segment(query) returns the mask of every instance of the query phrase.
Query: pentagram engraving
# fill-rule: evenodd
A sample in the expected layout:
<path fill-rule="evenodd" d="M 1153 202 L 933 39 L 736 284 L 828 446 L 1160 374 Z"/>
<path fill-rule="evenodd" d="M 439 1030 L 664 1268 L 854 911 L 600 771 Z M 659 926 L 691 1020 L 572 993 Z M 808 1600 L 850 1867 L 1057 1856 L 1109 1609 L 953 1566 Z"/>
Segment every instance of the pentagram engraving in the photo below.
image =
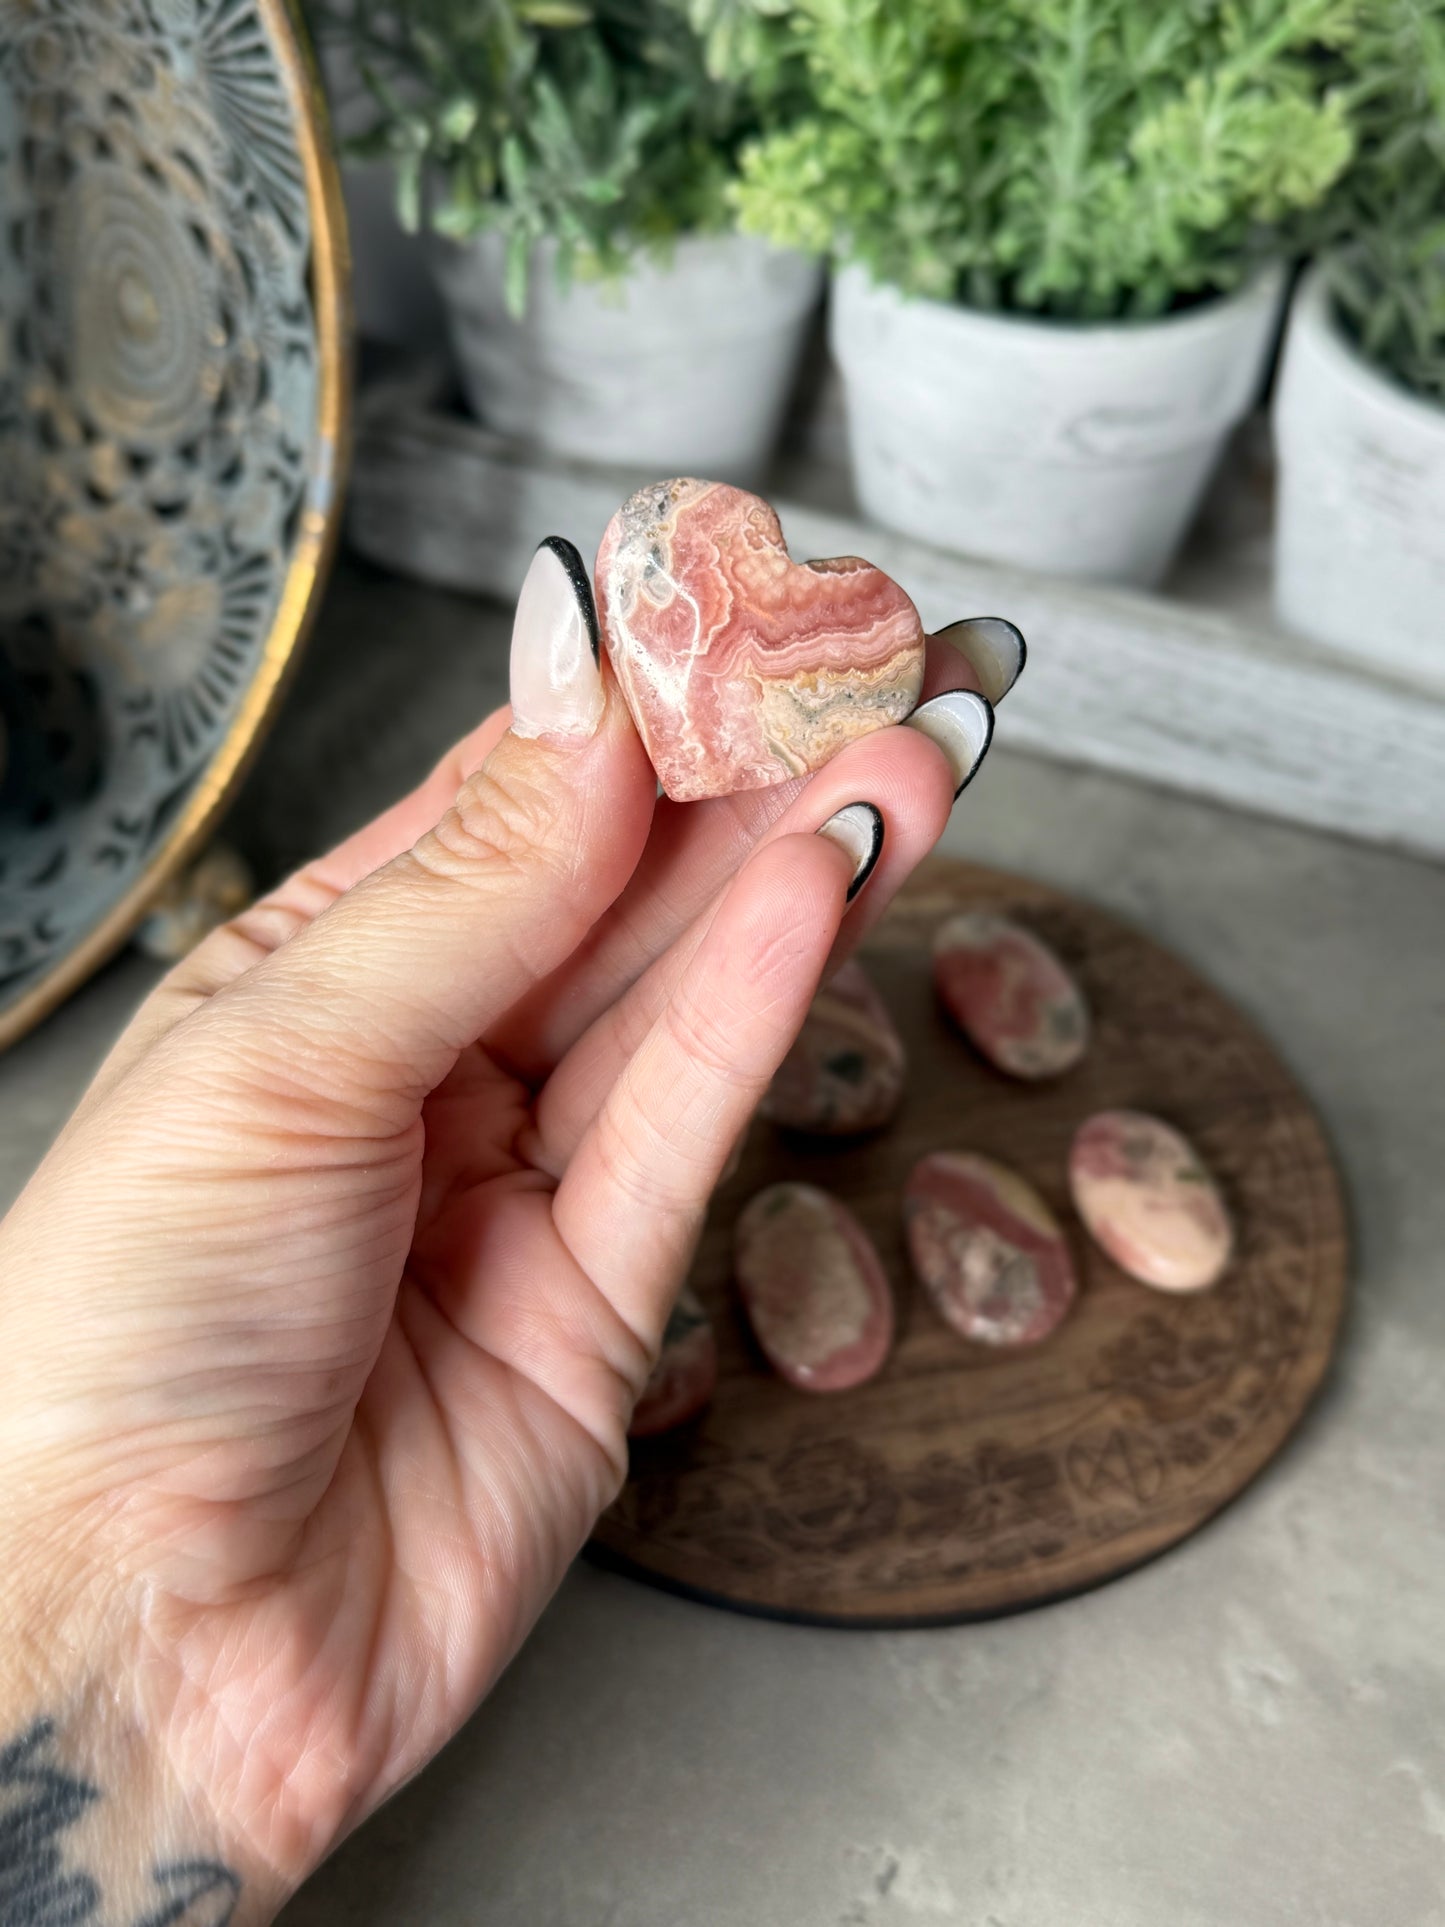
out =
<path fill-rule="evenodd" d="M 1158 1496 L 1166 1471 L 1158 1448 L 1147 1434 L 1115 1426 L 1103 1436 L 1091 1436 L 1073 1440 L 1064 1459 L 1071 1480 L 1078 1493 L 1087 1500 L 1127 1504 L 1138 1510 Z"/>

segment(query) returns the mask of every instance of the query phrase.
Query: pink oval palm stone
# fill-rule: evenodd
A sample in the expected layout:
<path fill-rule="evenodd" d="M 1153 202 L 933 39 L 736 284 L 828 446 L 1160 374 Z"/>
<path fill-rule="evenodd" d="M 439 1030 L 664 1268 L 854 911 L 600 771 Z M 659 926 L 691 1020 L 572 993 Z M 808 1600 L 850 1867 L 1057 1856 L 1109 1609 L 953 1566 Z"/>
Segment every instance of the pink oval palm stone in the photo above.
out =
<path fill-rule="evenodd" d="M 907 1066 L 904 1047 L 885 1005 L 861 965 L 849 960 L 817 994 L 797 1040 L 777 1072 L 762 1105 L 763 1114 L 788 1129 L 839 1136 L 868 1131 L 885 1124 L 899 1105 Z"/>
<path fill-rule="evenodd" d="M 778 1374 L 794 1387 L 815 1392 L 837 1392 L 862 1383 L 881 1369 L 893 1336 L 893 1300 L 878 1254 L 861 1226 L 837 1200 L 814 1186 L 791 1182 L 774 1185 L 755 1195 L 739 1217 L 735 1237 L 735 1269 L 744 1304 L 761 1348 Z"/>
<path fill-rule="evenodd" d="M 940 1152 L 923 1157 L 910 1173 L 904 1196 L 905 1231 L 913 1264 L 941 1315 L 966 1339 L 996 1347 L 1025 1346 L 1046 1338 L 1065 1316 L 1077 1292 L 1073 1261 L 1058 1223 L 1035 1190 L 1020 1176 L 993 1160 L 975 1154 Z"/>
<path fill-rule="evenodd" d="M 628 1434 L 635 1438 L 648 1437 L 674 1428 L 690 1420 L 711 1401 L 717 1381 L 717 1355 L 715 1339 L 708 1315 L 691 1287 L 684 1283 L 668 1321 L 659 1357 L 633 1412 Z"/>
<path fill-rule="evenodd" d="M 1213 1285 L 1228 1266 L 1234 1243 L 1232 1224 L 1217 1185 L 1189 1142 L 1174 1128 L 1149 1114 L 1121 1110 L 1098 1113 L 1086 1120 L 1074 1137 L 1069 1160 L 1069 1178 L 1076 1206 L 1089 1233 L 1118 1266 L 1139 1281 L 1166 1290 L 1188 1292 Z"/>
<path fill-rule="evenodd" d="M 819 767 L 848 742 L 909 715 L 918 700 L 923 674 L 925 632 L 906 592 L 881 571 L 855 556 L 797 564 L 789 558 L 775 510 L 755 495 L 724 484 L 678 478 L 634 493 L 613 518 L 599 547 L 595 575 L 600 622 L 612 666 L 663 788 L 675 800 L 690 800 L 773 785 Z"/>
<path fill-rule="evenodd" d="M 969 911 L 949 919 L 936 934 L 933 947 L 935 983 L 943 1002 L 970 1040 L 1000 1071 L 1023 1080 L 1057 1076 L 1078 1062 L 1088 1045 L 1089 1017 L 1081 990 L 1053 952 L 1028 930 L 995 912 Z"/>

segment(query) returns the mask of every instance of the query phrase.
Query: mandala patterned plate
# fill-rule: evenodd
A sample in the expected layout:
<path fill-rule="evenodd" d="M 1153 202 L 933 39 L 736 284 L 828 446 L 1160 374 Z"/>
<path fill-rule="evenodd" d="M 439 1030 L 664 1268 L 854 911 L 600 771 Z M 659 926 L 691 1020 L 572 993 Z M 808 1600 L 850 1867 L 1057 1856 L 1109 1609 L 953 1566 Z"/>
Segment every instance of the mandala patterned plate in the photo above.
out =
<path fill-rule="evenodd" d="M 318 118 L 318 88 L 283 0 L 0 0 L 0 765 L 0 1045 L 36 1021 L 122 941 L 154 892 L 206 832 L 257 743 L 315 601 L 334 527 L 345 405 L 345 248 L 337 187 Z"/>
<path fill-rule="evenodd" d="M 714 1201 L 692 1278 L 717 1328 L 720 1379 L 712 1408 L 694 1427 L 634 1444 L 630 1478 L 593 1542 L 600 1557 L 660 1584 L 744 1609 L 842 1624 L 918 1624 L 988 1616 L 1043 1602 L 1111 1579 L 1192 1533 L 1264 1468 L 1298 1422 L 1327 1369 L 1346 1296 L 1347 1250 L 1339 1182 L 1318 1120 L 1288 1072 L 1250 1023 L 1173 955 L 1102 913 L 1022 880 L 939 859 L 920 872 L 871 940 L 863 959 L 902 1033 L 912 1066 L 901 1111 L 888 1130 L 853 1142 L 788 1139 L 768 1123 L 754 1124 L 737 1174 Z M 880 1377 L 847 1393 L 809 1397 L 770 1376 L 749 1338 L 731 1278 L 731 1228 L 749 1195 L 780 1178 L 820 1183 L 843 1196 L 878 1246 L 898 1296 L 899 1340 Z M 905 1178 L 922 1152 L 946 1148 L 979 1150 L 1014 1167 L 1035 1185 L 1065 1229 L 1078 1265 L 1080 1296 L 1062 1325 L 1036 1349 L 1008 1354 L 966 1344 L 941 1321 L 908 1271 L 899 1210 Z M 1239 1253 L 1219 1286 L 1194 1295 L 1162 1293 L 1130 1281 L 1086 1238 L 1070 1207 L 1065 1163 L 1076 1124 L 1105 1107 L 1157 1111 L 1183 1128 L 1222 1183 L 1239 1231 Z M 998 909 L 1035 929 L 1078 975 L 1095 1019 L 1093 1043 L 1082 1064 L 1050 1084 L 1020 1084 L 989 1069 L 939 1012 L 931 984 L 930 938 L 947 916 L 972 908 Z"/>

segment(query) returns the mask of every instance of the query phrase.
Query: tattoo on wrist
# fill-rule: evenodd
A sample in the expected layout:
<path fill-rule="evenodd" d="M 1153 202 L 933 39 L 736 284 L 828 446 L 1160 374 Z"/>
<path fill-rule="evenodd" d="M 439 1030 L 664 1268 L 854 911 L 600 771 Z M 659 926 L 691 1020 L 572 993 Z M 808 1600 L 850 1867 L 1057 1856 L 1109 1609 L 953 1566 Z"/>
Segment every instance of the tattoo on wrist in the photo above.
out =
<path fill-rule="evenodd" d="M 40 1718 L 16 1739 L 0 1747 L 0 1927 L 112 1927 L 116 1916 L 107 1908 L 100 1883 L 91 1873 L 67 1859 L 65 1836 L 104 1795 L 98 1787 L 67 1769 L 57 1758 L 54 1722 Z M 215 1860 L 199 1858 L 164 1861 L 150 1867 L 154 1896 L 127 1920 L 126 1927 L 228 1927 L 236 1910 L 242 1882 L 233 1871 Z"/>

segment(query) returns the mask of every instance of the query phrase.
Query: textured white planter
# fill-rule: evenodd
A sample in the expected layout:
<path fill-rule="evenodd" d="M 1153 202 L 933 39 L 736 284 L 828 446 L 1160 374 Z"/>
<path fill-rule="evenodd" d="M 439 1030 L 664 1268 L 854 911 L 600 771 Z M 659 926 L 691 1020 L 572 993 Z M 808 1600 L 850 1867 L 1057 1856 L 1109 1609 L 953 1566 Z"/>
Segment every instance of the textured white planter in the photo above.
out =
<path fill-rule="evenodd" d="M 1148 583 L 1162 577 L 1191 518 L 1230 430 L 1242 417 L 1257 393 L 1274 334 L 1283 276 L 1271 267 L 1233 297 L 1155 322 L 1074 326 L 986 314 L 953 305 L 910 300 L 850 267 L 835 284 L 830 337 L 845 380 L 855 481 L 863 509 L 883 524 L 944 547 L 1058 574 Z"/>
<path fill-rule="evenodd" d="M 1284 624 L 1346 656 L 1445 691 L 1445 409 L 1412 396 L 1364 363 L 1332 321 L 1325 277 L 1315 268 L 1301 282 L 1292 307 L 1274 418 L 1279 470 L 1274 586 L 1276 611 Z"/>
<path fill-rule="evenodd" d="M 683 237 L 665 262 L 641 258 L 619 286 L 576 281 L 565 293 L 556 282 L 552 247 L 534 250 L 526 315 L 518 322 L 505 305 L 502 243 L 487 233 L 465 248 L 439 249 L 436 264 L 464 388 L 477 418 L 504 435 L 573 458 L 745 482 L 757 480 L 773 452 L 822 278 L 819 264 L 745 236 Z"/>
<path fill-rule="evenodd" d="M 352 292 L 357 332 L 363 338 L 418 351 L 440 352 L 446 342 L 443 309 L 427 268 L 427 244 L 420 236 L 406 234 L 395 214 L 395 178 L 389 163 L 346 163 L 342 179 L 352 264 Z"/>
<path fill-rule="evenodd" d="M 438 353 L 445 343 L 445 330 L 441 304 L 427 268 L 426 246 L 418 236 L 406 234 L 395 214 L 395 176 L 389 161 L 361 161 L 347 157 L 342 164 L 342 187 L 352 267 L 351 289 L 355 326 L 360 337 L 420 352 Z M 337 143 L 344 143 L 370 126 L 376 106 L 359 73 L 350 41 L 325 32 L 314 43 L 325 83 L 327 108 Z M 336 12 L 351 11 L 343 0 L 337 0 Z"/>

